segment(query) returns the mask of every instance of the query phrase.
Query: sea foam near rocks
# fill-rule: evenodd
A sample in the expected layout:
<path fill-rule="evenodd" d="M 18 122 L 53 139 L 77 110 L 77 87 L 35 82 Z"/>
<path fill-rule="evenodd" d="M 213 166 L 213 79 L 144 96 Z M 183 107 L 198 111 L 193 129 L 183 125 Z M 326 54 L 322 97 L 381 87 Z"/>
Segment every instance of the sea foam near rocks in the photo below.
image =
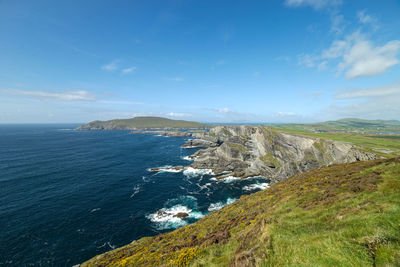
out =
<path fill-rule="evenodd" d="M 206 175 L 214 175 L 213 171 L 210 169 L 197 169 L 190 167 L 186 167 L 183 172 L 184 175 L 188 177 L 194 177 Z"/>
<path fill-rule="evenodd" d="M 224 178 L 221 180 L 225 183 L 231 183 L 242 179 L 239 177 L 229 176 Z"/>
<path fill-rule="evenodd" d="M 188 220 L 196 220 L 205 217 L 203 213 L 197 210 L 197 199 L 192 196 L 181 196 L 181 197 L 169 200 L 165 205 L 165 207 L 161 209 L 154 213 L 148 215 L 145 217 L 155 224 L 158 230 L 175 229 L 184 226 L 188 224 Z M 178 217 L 179 213 L 183 213 L 187 214 L 187 217 Z"/>
<path fill-rule="evenodd" d="M 242 189 L 245 191 L 251 191 L 256 190 L 258 189 L 263 190 L 269 187 L 269 183 L 256 183 L 254 184 L 248 185 L 243 187 Z"/>

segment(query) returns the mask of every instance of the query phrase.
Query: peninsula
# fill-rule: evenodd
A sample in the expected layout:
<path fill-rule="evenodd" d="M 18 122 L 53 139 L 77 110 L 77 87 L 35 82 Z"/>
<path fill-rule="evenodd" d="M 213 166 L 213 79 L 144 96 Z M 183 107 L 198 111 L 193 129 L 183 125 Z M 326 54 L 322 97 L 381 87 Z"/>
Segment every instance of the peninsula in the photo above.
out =
<path fill-rule="evenodd" d="M 176 120 L 160 117 L 142 116 L 144 117 L 136 117 L 128 119 L 118 119 L 103 121 L 93 121 L 87 124 L 78 127 L 77 130 L 126 130 L 149 129 L 202 129 L 209 128 L 209 125 L 197 122 L 181 120 Z"/>

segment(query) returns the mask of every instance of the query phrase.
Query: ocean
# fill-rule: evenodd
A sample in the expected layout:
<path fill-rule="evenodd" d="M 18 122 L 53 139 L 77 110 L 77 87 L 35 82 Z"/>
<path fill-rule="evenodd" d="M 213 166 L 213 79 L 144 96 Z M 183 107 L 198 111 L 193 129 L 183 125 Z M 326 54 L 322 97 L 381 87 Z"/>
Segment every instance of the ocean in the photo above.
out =
<path fill-rule="evenodd" d="M 71 266 L 82 262 L 96 255 L 127 244 L 143 236 L 150 236 L 169 231 L 194 222 L 209 213 L 237 200 L 241 195 L 255 192 L 268 186 L 268 180 L 263 177 L 254 177 L 242 180 L 231 177 L 218 181 L 210 171 L 187 168 L 183 171 L 168 170 L 169 166 L 187 166 L 192 162 L 186 157 L 198 150 L 180 148 L 188 138 L 170 137 L 147 134 L 131 134 L 127 131 L 81 131 L 73 130 L 79 125 L 65 124 L 52 124 L 50 125 L 0 125 L 0 266 Z M 166 167 L 165 171 L 157 172 L 148 172 L 151 167 Z M 178 218 L 173 215 L 183 211 L 190 215 L 185 218 Z"/>

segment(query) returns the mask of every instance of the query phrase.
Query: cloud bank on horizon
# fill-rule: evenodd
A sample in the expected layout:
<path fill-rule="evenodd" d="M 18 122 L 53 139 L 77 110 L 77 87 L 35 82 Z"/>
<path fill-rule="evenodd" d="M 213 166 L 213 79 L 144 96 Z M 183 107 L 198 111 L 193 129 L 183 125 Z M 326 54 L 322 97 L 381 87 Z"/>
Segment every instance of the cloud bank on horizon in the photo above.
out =
<path fill-rule="evenodd" d="M 16 1 L 7 0 L 0 3 L 0 48 L 3 52 L 0 64 L 0 123 L 53 122 L 81 122 L 148 115 L 211 122 L 309 122 L 352 117 L 371 119 L 400 119 L 400 5 L 399 1 L 299 0 L 240 2 L 233 5 L 228 1 L 177 2 L 173 1 L 135 3 L 99 1 L 95 7 L 87 3 L 73 3 L 64 0 L 49 4 L 45 1 Z M 89 10 L 92 17 L 86 18 Z"/>

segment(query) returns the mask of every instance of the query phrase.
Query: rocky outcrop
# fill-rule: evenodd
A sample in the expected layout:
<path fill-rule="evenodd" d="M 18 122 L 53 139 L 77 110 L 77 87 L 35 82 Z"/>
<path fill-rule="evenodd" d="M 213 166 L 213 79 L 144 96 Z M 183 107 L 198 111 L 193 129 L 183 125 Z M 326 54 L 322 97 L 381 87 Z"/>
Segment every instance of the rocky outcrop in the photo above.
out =
<path fill-rule="evenodd" d="M 245 177 L 261 175 L 269 178 L 273 181 L 281 180 L 298 173 L 317 168 L 337 163 L 348 163 L 356 161 L 370 160 L 378 158 L 375 154 L 359 150 L 349 143 L 325 140 L 318 138 L 280 132 L 275 131 L 268 127 L 258 126 L 216 126 L 208 132 L 200 133 L 193 135 L 198 139 L 189 142 L 188 146 L 194 143 L 204 143 L 209 144 L 209 148 L 200 150 L 191 156 L 195 159 L 191 166 L 195 168 L 208 169 L 212 169 L 214 173 L 229 172 L 229 175 L 240 177 Z"/>
<path fill-rule="evenodd" d="M 132 131 L 129 133 L 134 134 L 153 134 L 171 137 L 188 137 L 192 136 L 192 133 L 187 131 L 180 131 L 162 130 L 135 130 L 137 131 Z"/>

